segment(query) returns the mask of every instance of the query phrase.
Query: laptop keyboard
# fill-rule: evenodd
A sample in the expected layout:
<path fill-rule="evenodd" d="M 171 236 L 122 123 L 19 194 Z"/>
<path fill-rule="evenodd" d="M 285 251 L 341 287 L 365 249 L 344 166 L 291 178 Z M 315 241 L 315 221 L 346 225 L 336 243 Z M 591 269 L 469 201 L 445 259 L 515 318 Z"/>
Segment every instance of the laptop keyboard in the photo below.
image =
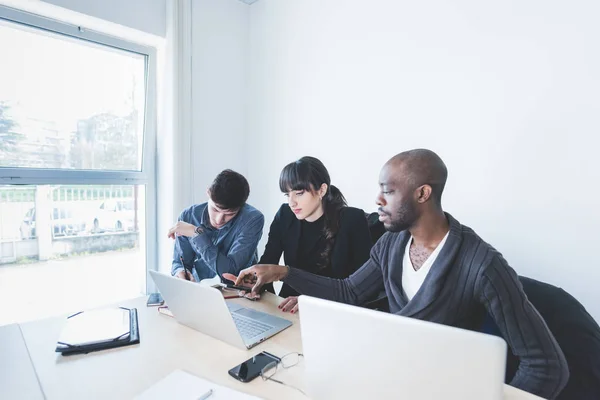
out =
<path fill-rule="evenodd" d="M 231 314 L 238 329 L 241 335 L 245 338 L 252 338 L 261 334 L 271 329 L 271 326 L 260 322 L 255 320 L 250 319 L 237 315 L 235 312 Z"/>

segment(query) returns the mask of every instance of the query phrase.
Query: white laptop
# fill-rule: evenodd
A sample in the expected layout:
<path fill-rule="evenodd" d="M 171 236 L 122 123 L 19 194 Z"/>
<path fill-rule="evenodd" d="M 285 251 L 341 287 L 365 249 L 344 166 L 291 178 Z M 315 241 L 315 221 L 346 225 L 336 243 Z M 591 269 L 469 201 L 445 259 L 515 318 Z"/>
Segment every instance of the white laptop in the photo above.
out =
<path fill-rule="evenodd" d="M 299 303 L 302 340 L 305 359 L 307 394 L 313 399 L 321 400 L 348 399 L 475 400 L 502 400 L 504 395 L 504 381 L 507 345 L 504 340 L 497 337 L 432 323 L 305 296 L 299 296 Z"/>
<path fill-rule="evenodd" d="M 217 289 L 209 286 L 204 286 L 197 283 L 180 279 L 154 271 L 149 271 L 154 281 L 175 319 L 180 323 L 241 349 L 249 349 L 292 325 L 292 322 L 285 319 L 230 303 L 226 303 L 221 292 Z"/>

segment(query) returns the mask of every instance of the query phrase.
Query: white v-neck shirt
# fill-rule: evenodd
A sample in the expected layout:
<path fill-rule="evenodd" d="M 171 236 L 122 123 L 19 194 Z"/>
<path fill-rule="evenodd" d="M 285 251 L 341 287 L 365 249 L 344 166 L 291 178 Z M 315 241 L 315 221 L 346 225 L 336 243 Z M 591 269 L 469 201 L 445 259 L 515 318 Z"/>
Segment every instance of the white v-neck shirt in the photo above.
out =
<path fill-rule="evenodd" d="M 419 270 L 415 271 L 410 256 L 410 247 L 413 241 L 413 237 L 410 238 L 405 249 L 403 260 L 402 283 L 402 289 L 409 301 L 413 298 L 420 288 L 447 239 L 449 234 L 449 231 L 423 264 Z"/>

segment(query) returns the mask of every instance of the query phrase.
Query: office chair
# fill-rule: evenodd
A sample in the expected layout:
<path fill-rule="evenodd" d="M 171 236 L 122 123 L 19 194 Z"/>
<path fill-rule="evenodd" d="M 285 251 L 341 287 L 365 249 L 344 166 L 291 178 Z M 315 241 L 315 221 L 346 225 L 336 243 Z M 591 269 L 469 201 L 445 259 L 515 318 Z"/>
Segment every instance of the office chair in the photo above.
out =
<path fill-rule="evenodd" d="M 569 367 L 570 377 L 566 386 L 556 400 L 600 400 L 600 328 L 598 324 L 578 301 L 563 289 L 525 277 L 519 277 L 528 298 L 541 315 L 563 351 Z M 510 382 L 518 367 L 518 360 L 509 350 L 507 358 L 507 366 L 506 381 Z M 491 316 L 487 315 L 482 327 L 484 333 L 492 334 L 502 337 Z"/>

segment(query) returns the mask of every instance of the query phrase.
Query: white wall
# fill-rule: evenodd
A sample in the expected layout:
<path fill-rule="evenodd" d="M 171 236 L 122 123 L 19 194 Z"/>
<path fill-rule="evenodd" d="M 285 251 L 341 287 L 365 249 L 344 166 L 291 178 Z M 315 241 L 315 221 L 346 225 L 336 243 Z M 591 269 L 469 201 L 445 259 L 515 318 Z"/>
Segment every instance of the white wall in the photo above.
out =
<path fill-rule="evenodd" d="M 600 303 L 597 288 L 600 270 L 595 252 L 600 222 L 598 208 L 600 169 L 597 165 L 600 123 L 600 27 L 597 23 L 600 3 L 593 0 L 556 1 L 528 0 L 487 3 L 469 0 L 416 2 L 392 0 L 302 0 L 261 0 L 250 7 L 249 134 L 249 176 L 253 184 L 254 202 L 270 219 L 283 199 L 276 184 L 283 165 L 307 153 L 321 158 L 330 171 L 333 183 L 339 186 L 351 204 L 373 212 L 379 169 L 388 158 L 401 151 L 417 147 L 433 148 L 446 161 L 450 175 L 444 199 L 445 209 L 500 250 L 518 273 L 558 285 L 575 295 L 600 322 Z"/>
<path fill-rule="evenodd" d="M 84 14 L 95 17 L 159 36 L 165 37 L 166 33 L 166 0 L 43 0 L 44 2 L 49 3 Z"/>
<path fill-rule="evenodd" d="M 249 19 L 250 7 L 237 0 L 193 0 L 192 5 L 192 143 L 192 179 L 194 202 L 206 202 L 206 190 L 216 175 L 225 168 L 231 168 L 247 176 L 246 109 Z"/>

